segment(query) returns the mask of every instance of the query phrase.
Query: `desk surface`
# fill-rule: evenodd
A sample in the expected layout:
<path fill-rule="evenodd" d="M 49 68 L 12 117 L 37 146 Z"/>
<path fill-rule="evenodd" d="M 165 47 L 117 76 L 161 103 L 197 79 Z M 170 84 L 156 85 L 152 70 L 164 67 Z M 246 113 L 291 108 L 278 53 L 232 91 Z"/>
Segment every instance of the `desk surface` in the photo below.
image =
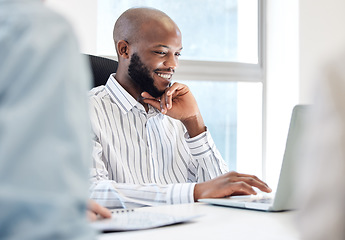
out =
<path fill-rule="evenodd" d="M 237 239 L 274 240 L 299 240 L 298 232 L 294 223 L 296 212 L 285 212 L 273 213 L 239 209 L 226 207 L 214 206 L 202 203 L 193 203 L 191 204 L 171 205 L 156 207 L 141 208 L 137 211 L 148 211 L 178 214 L 201 214 L 202 216 L 190 222 L 181 224 L 158 228 L 145 230 L 124 232 L 118 232 L 102 234 L 98 236 L 98 240 L 111 240 L 109 239 L 126 240 L 140 239 L 159 240 L 193 239 L 198 240 L 209 239 L 224 240 Z"/>

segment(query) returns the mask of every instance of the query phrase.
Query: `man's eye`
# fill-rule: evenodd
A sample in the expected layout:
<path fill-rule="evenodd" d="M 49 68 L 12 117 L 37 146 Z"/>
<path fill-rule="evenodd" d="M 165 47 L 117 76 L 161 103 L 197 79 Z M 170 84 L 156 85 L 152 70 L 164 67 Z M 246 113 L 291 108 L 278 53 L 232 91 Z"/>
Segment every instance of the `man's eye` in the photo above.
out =
<path fill-rule="evenodd" d="M 161 55 L 165 55 L 166 53 L 165 52 L 155 51 L 155 53 Z"/>
<path fill-rule="evenodd" d="M 175 53 L 176 56 L 179 57 L 181 56 L 181 53 Z"/>

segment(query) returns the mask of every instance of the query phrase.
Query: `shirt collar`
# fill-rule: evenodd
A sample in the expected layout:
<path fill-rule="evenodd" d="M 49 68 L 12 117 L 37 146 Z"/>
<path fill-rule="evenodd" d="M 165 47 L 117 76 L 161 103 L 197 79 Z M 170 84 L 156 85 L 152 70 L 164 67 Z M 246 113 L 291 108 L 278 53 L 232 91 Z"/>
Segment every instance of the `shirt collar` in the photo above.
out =
<path fill-rule="evenodd" d="M 109 94 L 114 102 L 118 105 L 122 112 L 125 113 L 129 112 L 134 106 L 138 104 L 138 101 L 133 98 L 117 81 L 114 77 L 113 73 L 109 78 L 105 86 L 106 89 Z"/>

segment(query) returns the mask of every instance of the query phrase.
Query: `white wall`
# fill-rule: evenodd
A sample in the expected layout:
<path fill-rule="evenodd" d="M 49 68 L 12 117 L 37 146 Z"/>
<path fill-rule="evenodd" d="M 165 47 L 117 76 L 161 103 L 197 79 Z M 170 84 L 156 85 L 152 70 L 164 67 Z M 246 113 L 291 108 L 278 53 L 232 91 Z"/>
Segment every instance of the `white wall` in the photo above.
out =
<path fill-rule="evenodd" d="M 45 0 L 45 4 L 49 7 L 58 12 L 70 21 L 79 40 L 81 51 L 82 53 L 96 54 L 97 40 L 97 35 L 96 37 L 97 29 L 97 1 L 93 0 Z"/>
<path fill-rule="evenodd" d="M 267 88 L 266 131 L 266 157 L 263 170 L 265 179 L 272 188 L 276 188 L 283 156 L 288 128 L 292 109 L 298 102 L 299 88 L 299 64 L 298 59 L 299 55 L 298 28 L 298 0 L 266 0 L 267 10 L 267 17 L 266 58 L 267 66 L 266 70 Z"/>
<path fill-rule="evenodd" d="M 318 71 L 322 68 L 325 63 L 334 58 L 345 51 L 345 0 L 300 0 L 300 15 L 299 13 L 300 23 L 299 37 L 300 45 L 300 54 L 299 58 L 300 64 L 300 70 L 299 74 L 300 82 L 300 101 L 303 103 L 311 103 L 311 92 L 313 88 L 313 82 L 318 75 Z"/>
<path fill-rule="evenodd" d="M 312 103 L 312 93 L 314 86 L 314 82 L 319 75 L 319 72 L 326 63 L 337 56 L 345 53 L 345 0 L 267 0 L 267 109 L 266 170 L 266 179 L 271 186 L 275 187 L 278 176 L 284 149 L 285 143 L 292 107 L 296 104 L 308 104 Z"/>

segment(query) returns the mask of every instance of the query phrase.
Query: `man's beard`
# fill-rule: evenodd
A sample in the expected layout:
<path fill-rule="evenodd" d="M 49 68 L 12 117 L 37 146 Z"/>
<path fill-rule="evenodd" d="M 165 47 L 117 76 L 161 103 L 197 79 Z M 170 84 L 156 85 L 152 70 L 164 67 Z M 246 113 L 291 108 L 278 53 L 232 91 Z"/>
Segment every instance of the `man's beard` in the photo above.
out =
<path fill-rule="evenodd" d="M 149 71 L 148 69 L 140 59 L 140 57 L 135 53 L 131 56 L 130 64 L 128 69 L 128 73 L 132 80 L 138 85 L 140 89 L 147 92 L 152 96 L 155 98 L 161 97 L 164 92 L 165 91 L 159 91 L 155 85 L 154 87 L 154 79 L 150 76 Z"/>

